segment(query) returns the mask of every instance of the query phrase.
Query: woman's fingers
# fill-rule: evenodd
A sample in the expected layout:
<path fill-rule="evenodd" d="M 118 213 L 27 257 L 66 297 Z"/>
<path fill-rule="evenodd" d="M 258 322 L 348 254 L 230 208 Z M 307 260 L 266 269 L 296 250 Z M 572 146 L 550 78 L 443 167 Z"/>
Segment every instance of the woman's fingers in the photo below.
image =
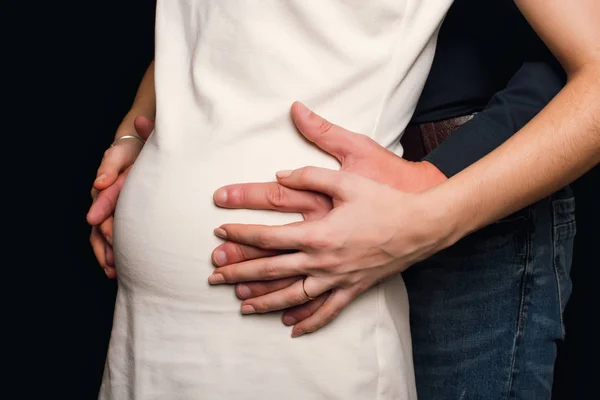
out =
<path fill-rule="evenodd" d="M 254 298 L 243 301 L 241 307 L 242 314 L 266 313 L 288 308 L 302 304 L 303 304 L 311 300 L 306 294 L 303 289 L 303 280 L 301 279 L 295 281 L 293 284 L 283 289 Z"/>
<path fill-rule="evenodd" d="M 98 226 L 93 226 L 90 238 L 90 242 L 92 246 L 94 254 L 100 265 L 103 269 L 109 278 L 113 278 L 117 275 L 114 269 L 114 258 L 112 252 L 112 248 L 108 245 L 100 232 Z M 113 264 L 109 265 L 108 261 L 109 261 Z M 107 248 L 111 248 L 108 251 Z"/>
<path fill-rule="evenodd" d="M 300 322 L 313 315 L 324 303 L 330 294 L 330 292 L 326 292 L 321 295 L 314 300 L 308 302 L 304 304 L 294 307 L 290 308 L 289 310 L 285 311 L 282 317 L 282 322 L 287 326 L 292 326 Z"/>
<path fill-rule="evenodd" d="M 324 302 L 322 306 L 317 309 L 312 315 L 295 325 L 292 331 L 292 336 L 293 338 L 301 336 L 305 334 L 314 332 L 334 320 L 345 307 L 351 302 L 353 298 L 348 290 L 342 289 L 337 289 L 332 291 L 332 292 Z"/>
<path fill-rule="evenodd" d="M 111 246 L 112 246 L 113 230 L 113 223 L 114 219 L 111 214 L 104 222 L 103 222 L 99 225 L 99 229 L 106 242 Z"/>
<path fill-rule="evenodd" d="M 261 258 L 273 256 L 282 253 L 275 250 L 268 250 L 262 249 L 252 246 L 244 245 L 233 242 L 225 242 L 224 244 L 220 245 L 214 249 L 211 257 L 214 265 L 219 267 L 251 260 Z"/>
<path fill-rule="evenodd" d="M 236 294 L 241 300 L 259 297 L 271 293 L 287 288 L 304 277 L 290 277 L 292 278 L 276 279 L 278 280 L 259 282 L 251 282 L 239 284 L 236 285 Z"/>
<path fill-rule="evenodd" d="M 266 313 L 298 306 L 315 300 L 323 294 L 328 292 L 332 286 L 327 280 L 321 280 L 310 277 L 299 279 L 295 278 L 295 282 L 284 288 L 264 295 L 243 301 L 241 310 L 243 314 Z M 307 280 L 312 282 L 310 290 L 308 289 Z"/>
<path fill-rule="evenodd" d="M 112 185 L 101 191 L 96 193 L 93 190 L 92 197 L 95 193 L 95 198 L 86 217 L 88 223 L 93 226 L 101 224 L 103 222 L 113 215 L 116 207 L 117 200 L 129 170 L 123 172 Z"/>
<path fill-rule="evenodd" d="M 114 253 L 112 245 L 108 244 L 106 244 L 105 249 L 105 257 L 107 266 L 108 267 L 104 269 L 104 271 L 108 278 L 112 279 L 116 278 L 116 271 L 114 263 Z"/>

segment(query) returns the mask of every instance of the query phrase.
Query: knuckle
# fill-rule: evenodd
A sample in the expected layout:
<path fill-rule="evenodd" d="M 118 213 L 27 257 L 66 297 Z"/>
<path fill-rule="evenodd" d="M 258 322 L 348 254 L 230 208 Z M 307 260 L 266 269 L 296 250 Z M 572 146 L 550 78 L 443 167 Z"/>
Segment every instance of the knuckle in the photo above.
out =
<path fill-rule="evenodd" d="M 263 277 L 271 280 L 277 278 L 278 272 L 277 268 L 276 267 L 273 263 L 269 262 L 265 264 L 263 271 Z"/>
<path fill-rule="evenodd" d="M 269 306 L 267 302 L 263 301 L 257 301 L 250 303 L 246 303 L 247 305 L 251 305 L 255 310 L 258 313 L 264 313 L 269 311 Z"/>
<path fill-rule="evenodd" d="M 323 118 L 322 118 L 319 124 L 319 126 L 317 130 L 319 135 L 322 136 L 326 134 L 332 130 L 333 124 L 327 120 Z"/>
<path fill-rule="evenodd" d="M 341 310 L 335 307 L 331 307 L 326 311 L 328 311 L 322 325 L 321 326 L 325 325 L 326 323 L 330 322 L 339 316 Z"/>
<path fill-rule="evenodd" d="M 311 181 L 311 177 L 313 173 L 313 169 L 310 167 L 303 167 L 305 168 L 301 168 L 298 172 L 298 178 L 299 182 L 304 183 L 309 182 Z"/>
<path fill-rule="evenodd" d="M 306 242 L 307 246 L 316 250 L 320 250 L 327 249 L 334 247 L 335 242 L 331 235 L 323 232 L 317 233 L 312 233 L 306 236 Z"/>
<path fill-rule="evenodd" d="M 346 193 L 348 190 L 350 188 L 345 179 L 339 179 L 331 185 L 334 192 L 339 193 Z"/>
<path fill-rule="evenodd" d="M 318 329 L 319 329 L 319 325 L 321 324 L 321 321 L 316 321 L 318 322 L 313 322 L 309 324 L 306 325 L 306 327 L 303 327 L 302 330 L 307 333 L 312 333 Z"/>
<path fill-rule="evenodd" d="M 269 247 L 273 241 L 273 239 L 269 233 L 264 232 L 257 235 L 257 243 L 259 247 L 264 249 L 269 248 Z"/>
<path fill-rule="evenodd" d="M 342 272 L 343 275 L 339 276 L 337 284 L 340 286 L 348 288 L 349 287 L 355 288 L 357 284 L 357 280 L 354 275 L 350 273 L 346 273 Z"/>
<path fill-rule="evenodd" d="M 280 185 L 275 185 L 267 191 L 267 200 L 271 206 L 275 208 L 279 208 L 284 207 L 287 199 L 286 191 L 284 187 Z"/>
<path fill-rule="evenodd" d="M 112 230 L 110 226 L 110 225 L 105 222 L 106 223 L 103 223 L 99 226 L 100 232 L 103 236 L 112 236 Z"/>
<path fill-rule="evenodd" d="M 339 268 L 341 267 L 341 263 L 339 258 L 335 255 L 327 253 L 322 254 L 318 259 L 318 265 L 326 269 L 334 269 Z"/>
<path fill-rule="evenodd" d="M 220 273 L 222 274 L 224 278 L 227 283 L 233 282 L 237 282 L 239 274 L 236 268 L 227 268 L 219 272 Z"/>
<path fill-rule="evenodd" d="M 288 297 L 287 302 L 288 306 L 290 306 L 299 305 L 304 303 L 308 300 L 306 296 L 302 290 L 298 291 L 295 291 Z"/>
<path fill-rule="evenodd" d="M 370 286 L 368 283 L 363 280 L 359 280 L 353 284 L 353 287 L 351 293 L 355 296 L 357 296 L 365 292 Z"/>

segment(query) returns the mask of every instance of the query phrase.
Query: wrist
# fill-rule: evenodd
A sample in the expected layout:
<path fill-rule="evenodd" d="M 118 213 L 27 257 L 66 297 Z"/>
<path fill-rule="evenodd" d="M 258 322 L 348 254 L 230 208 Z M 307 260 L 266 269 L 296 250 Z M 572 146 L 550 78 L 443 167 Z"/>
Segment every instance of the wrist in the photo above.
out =
<path fill-rule="evenodd" d="M 134 122 L 137 115 L 131 112 L 128 112 L 119 125 L 115 134 L 115 140 L 123 136 L 130 135 L 137 135 Z"/>
<path fill-rule="evenodd" d="M 450 246 L 457 241 L 456 224 L 452 214 L 445 212 L 444 204 L 439 202 L 439 199 L 431 195 L 432 190 L 419 193 L 403 193 L 398 210 L 398 221 L 397 228 L 389 249 L 390 253 L 406 259 L 410 265 L 426 259 Z"/>
<path fill-rule="evenodd" d="M 401 177 L 394 186 L 401 191 L 417 193 L 425 191 L 437 186 L 449 179 L 434 165 L 426 161 L 412 162 L 404 161 L 410 165 L 412 169 L 406 170 L 402 173 L 396 174 L 396 176 Z"/>
<path fill-rule="evenodd" d="M 432 187 L 436 186 L 448 180 L 448 177 L 436 166 L 430 162 L 425 160 L 423 161 L 417 162 L 428 182 L 430 182 Z"/>
<path fill-rule="evenodd" d="M 446 181 L 423 194 L 422 202 L 428 209 L 432 210 L 429 214 L 431 223 L 439 226 L 440 250 L 451 246 L 461 239 L 474 231 L 473 226 L 474 215 L 477 213 L 468 199 L 472 196 L 467 192 L 467 188 L 458 186 L 456 181 L 446 179 Z"/>

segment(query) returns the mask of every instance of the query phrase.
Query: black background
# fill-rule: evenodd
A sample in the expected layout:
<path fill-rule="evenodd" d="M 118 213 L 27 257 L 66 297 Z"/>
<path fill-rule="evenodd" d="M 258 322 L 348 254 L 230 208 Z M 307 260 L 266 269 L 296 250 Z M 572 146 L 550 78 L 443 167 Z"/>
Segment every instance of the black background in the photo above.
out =
<path fill-rule="evenodd" d="M 46 41 L 42 33 L 26 51 L 36 51 L 37 64 L 29 67 L 30 75 L 42 71 L 53 95 L 42 103 L 51 116 L 50 128 L 45 131 L 50 136 L 44 144 L 42 160 L 52 159 L 55 164 L 41 164 L 37 173 L 60 175 L 44 193 L 53 200 L 53 213 L 61 228 L 49 232 L 50 255 L 41 255 L 41 265 L 54 269 L 48 275 L 58 279 L 41 305 L 42 314 L 36 321 L 36 340 L 52 353 L 42 361 L 38 357 L 28 358 L 25 371 L 27 379 L 21 387 L 23 394 L 40 387 L 50 398 L 73 399 L 95 399 L 99 385 L 109 337 L 116 284 L 106 279 L 95 261 L 88 240 L 90 231 L 84 219 L 90 203 L 89 191 L 103 152 L 110 144 L 116 128 L 129 107 L 141 78 L 152 57 L 154 1 L 130 0 L 93 3 L 82 2 L 62 9 L 53 7 L 51 24 L 42 14 L 36 15 L 54 35 L 52 41 Z M 599 217 L 600 196 L 596 193 L 600 172 L 597 168 L 574 184 L 577 202 L 578 231 L 572 275 L 575 288 L 566 312 L 567 340 L 561 345 L 556 373 L 554 399 L 591 399 L 597 371 L 597 345 L 598 329 L 595 325 L 597 312 L 596 272 L 600 264 L 595 249 L 600 244 Z"/>

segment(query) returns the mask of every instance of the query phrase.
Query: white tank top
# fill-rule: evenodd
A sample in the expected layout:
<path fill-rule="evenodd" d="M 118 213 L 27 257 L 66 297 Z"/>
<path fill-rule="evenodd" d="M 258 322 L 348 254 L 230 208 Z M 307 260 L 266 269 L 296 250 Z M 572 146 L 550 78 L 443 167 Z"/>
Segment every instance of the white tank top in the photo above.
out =
<path fill-rule="evenodd" d="M 337 169 L 336 159 L 315 148 L 296 131 L 289 115 L 290 105 L 297 99 L 340 126 L 367 135 L 400 155 L 399 138 L 412 115 L 432 61 L 437 31 L 452 0 L 158 0 L 156 19 L 155 82 L 157 98 L 156 128 L 130 172 L 118 202 L 114 223 L 114 250 L 119 283 L 112 334 L 100 399 L 306 400 L 394 400 L 415 398 L 407 298 L 401 275 L 388 279 L 355 299 L 332 323 L 315 333 L 291 340 L 289 329 L 282 326 L 280 314 L 242 316 L 231 286 L 210 287 L 206 281 L 213 268 L 209 254 L 220 242 L 211 231 L 226 222 L 278 225 L 302 219 L 299 215 L 262 211 L 217 209 L 212 202 L 212 193 L 220 186 L 239 182 L 272 181 L 277 170 L 313 165 Z"/>

